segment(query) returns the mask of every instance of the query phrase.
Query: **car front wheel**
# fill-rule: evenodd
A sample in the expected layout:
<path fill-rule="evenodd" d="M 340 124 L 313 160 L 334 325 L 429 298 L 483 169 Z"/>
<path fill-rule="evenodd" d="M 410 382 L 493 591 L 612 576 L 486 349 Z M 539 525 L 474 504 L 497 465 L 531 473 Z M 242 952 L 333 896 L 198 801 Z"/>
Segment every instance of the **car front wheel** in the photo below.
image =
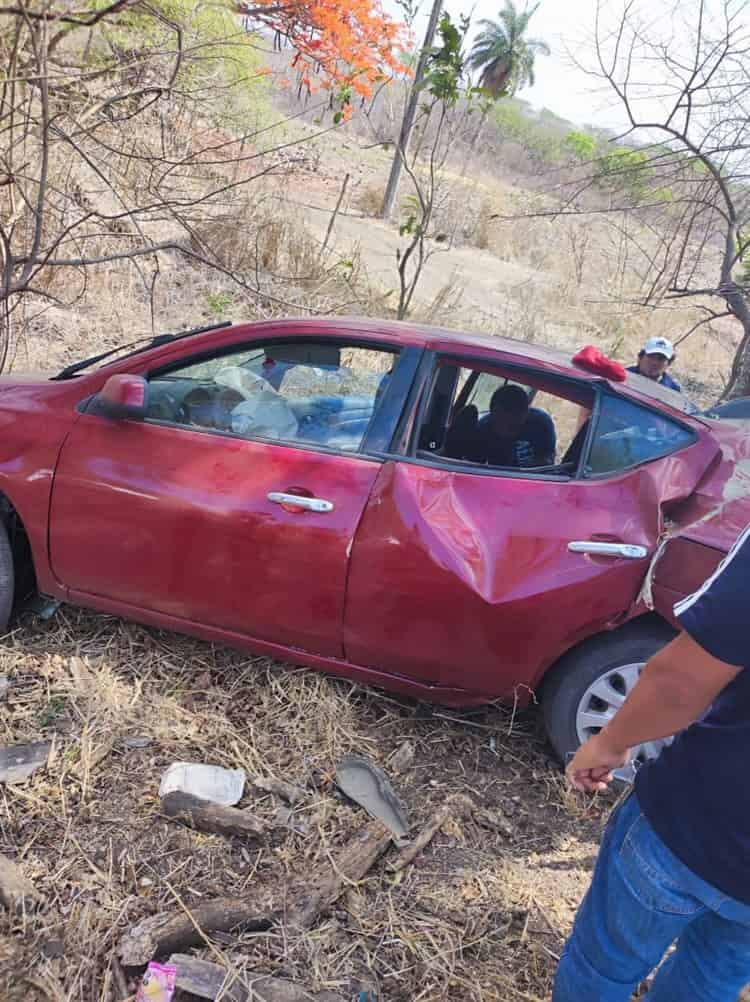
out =
<path fill-rule="evenodd" d="M 674 638 L 674 633 L 664 622 L 650 619 L 630 623 L 611 633 L 596 636 L 565 655 L 552 670 L 542 689 L 542 707 L 546 731 L 555 752 L 564 765 L 583 742 L 601 730 L 612 718 L 635 686 L 642 669 L 649 658 Z M 647 742 L 633 749 L 632 764 L 616 774 L 618 779 L 632 781 L 634 770 L 641 763 L 658 755 L 669 739 Z"/>

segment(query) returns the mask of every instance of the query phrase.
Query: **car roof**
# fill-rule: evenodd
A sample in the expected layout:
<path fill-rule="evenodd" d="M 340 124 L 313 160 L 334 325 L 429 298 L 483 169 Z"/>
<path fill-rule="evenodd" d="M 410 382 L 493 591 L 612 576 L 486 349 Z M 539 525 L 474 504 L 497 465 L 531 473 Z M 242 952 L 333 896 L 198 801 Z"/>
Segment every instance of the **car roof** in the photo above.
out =
<path fill-rule="evenodd" d="M 276 326 L 293 328 L 296 333 L 320 333 L 324 330 L 329 332 L 359 334 L 371 334 L 393 339 L 399 343 L 424 347 L 439 342 L 452 343 L 459 347 L 517 354 L 567 368 L 571 368 L 570 356 L 562 351 L 504 336 L 448 329 L 437 326 L 416 324 L 410 322 L 367 317 L 348 316 L 344 317 L 319 317 L 289 318 L 262 324 L 264 328 Z M 595 374 L 589 374 L 581 370 L 574 370 L 585 377 L 598 378 Z"/>
<path fill-rule="evenodd" d="M 394 339 L 397 343 L 422 347 L 434 347 L 437 343 L 442 347 L 519 356 L 523 359 L 542 363 L 545 367 L 581 380 L 606 382 L 618 390 L 625 387 L 638 397 L 645 397 L 679 412 L 696 416 L 699 410 L 682 394 L 636 373 L 627 372 L 625 383 L 608 380 L 599 373 L 589 371 L 574 364 L 571 353 L 543 345 L 499 335 L 463 331 L 409 322 L 368 317 L 349 316 L 345 317 L 317 317 L 293 318 L 261 323 L 265 331 L 277 327 L 284 329 L 292 328 L 295 334 L 320 335 L 326 333 L 353 334 L 367 334 Z M 251 330 L 257 324 L 247 324 Z"/>

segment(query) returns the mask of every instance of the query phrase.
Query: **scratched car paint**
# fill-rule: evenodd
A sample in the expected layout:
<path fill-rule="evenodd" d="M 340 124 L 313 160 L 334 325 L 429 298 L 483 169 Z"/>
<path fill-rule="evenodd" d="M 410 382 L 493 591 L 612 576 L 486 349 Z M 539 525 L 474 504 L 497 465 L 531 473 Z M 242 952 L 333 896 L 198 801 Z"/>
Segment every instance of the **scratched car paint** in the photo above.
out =
<path fill-rule="evenodd" d="M 37 588 L 42 595 L 299 663 L 429 701 L 462 707 L 502 699 L 525 705 L 534 697 L 558 701 L 568 718 L 578 705 L 575 685 L 566 696 L 560 675 L 575 677 L 577 662 L 642 630 L 668 640 L 673 603 L 709 575 L 750 518 L 750 436 L 740 423 L 699 416 L 678 396 L 634 375 L 614 384 L 555 351 L 502 339 L 378 321 L 318 319 L 235 325 L 157 344 L 66 377 L 3 377 L 0 381 L 0 484 L 6 528 L 14 533 L 17 588 L 29 550 Z M 463 391 L 455 371 L 521 381 L 535 392 L 558 391 L 587 416 L 576 458 L 542 469 L 492 469 L 452 458 L 439 443 L 448 438 Z M 278 389 L 308 355 L 327 382 L 325 392 L 287 398 L 285 406 L 299 416 L 300 437 L 293 441 L 216 420 L 213 376 L 204 375 L 186 392 L 187 378 L 239 357 L 252 376 Z M 657 454 L 596 475 L 588 464 L 605 412 L 624 402 L 675 432 L 672 452 L 667 435 Z M 584 734 L 569 720 L 551 728 L 554 748 L 563 757 Z M 370 382 L 339 362 L 369 351 L 382 368 Z M 329 390 L 340 374 L 360 380 L 347 396 Z M 603 544 L 607 552 L 570 550 L 569 543 Z M 224 383 L 220 404 L 231 408 L 239 400 Z M 449 400 L 440 412 L 437 386 L 449 385 Z M 621 556 L 622 546 L 637 547 L 638 558 Z M 613 656 L 602 656 L 602 672 L 610 670 Z"/>

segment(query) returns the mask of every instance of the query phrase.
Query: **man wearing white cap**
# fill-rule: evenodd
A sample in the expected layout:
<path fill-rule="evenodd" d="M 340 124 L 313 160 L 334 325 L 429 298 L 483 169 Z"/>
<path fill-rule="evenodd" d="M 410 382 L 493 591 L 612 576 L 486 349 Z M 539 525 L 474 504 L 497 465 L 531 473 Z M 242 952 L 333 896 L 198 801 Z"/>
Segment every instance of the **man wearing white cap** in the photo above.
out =
<path fill-rule="evenodd" d="M 628 371 L 634 372 L 660 383 L 666 387 L 681 393 L 681 387 L 669 374 L 667 370 L 675 358 L 675 350 L 671 341 L 663 337 L 654 337 L 647 340 L 643 348 L 638 355 L 637 365 L 629 367 Z"/>

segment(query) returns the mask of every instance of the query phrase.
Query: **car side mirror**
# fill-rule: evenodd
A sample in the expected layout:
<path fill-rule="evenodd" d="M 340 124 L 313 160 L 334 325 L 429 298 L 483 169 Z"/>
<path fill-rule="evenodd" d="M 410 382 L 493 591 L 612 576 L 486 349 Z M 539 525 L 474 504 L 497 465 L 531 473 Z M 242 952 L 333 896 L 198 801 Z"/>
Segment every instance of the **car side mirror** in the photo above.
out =
<path fill-rule="evenodd" d="M 148 390 L 148 383 L 143 377 L 129 374 L 118 374 L 110 377 L 104 385 L 97 398 L 96 408 L 97 412 L 107 417 L 118 420 L 124 419 L 139 420 L 144 420 L 147 414 Z"/>

